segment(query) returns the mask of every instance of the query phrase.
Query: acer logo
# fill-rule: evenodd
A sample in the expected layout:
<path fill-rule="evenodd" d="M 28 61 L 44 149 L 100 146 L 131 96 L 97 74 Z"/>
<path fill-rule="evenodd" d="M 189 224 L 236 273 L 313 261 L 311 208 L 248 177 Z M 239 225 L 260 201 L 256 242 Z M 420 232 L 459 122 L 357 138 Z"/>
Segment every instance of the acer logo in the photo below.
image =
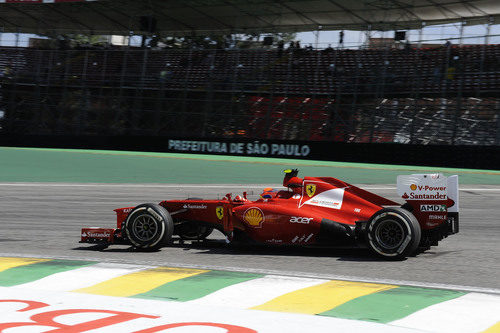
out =
<path fill-rule="evenodd" d="M 291 224 L 292 223 L 296 223 L 309 224 L 312 219 L 313 221 L 313 218 L 301 217 L 292 216 L 290 219 Z"/>
<path fill-rule="evenodd" d="M 0 332 L 13 330 L 19 332 L 34 332 L 32 326 L 44 326 L 51 329 L 48 331 L 57 332 L 71 332 L 106 331 L 111 332 L 121 330 L 113 325 L 125 324 L 131 321 L 146 319 L 150 320 L 150 326 L 145 320 L 143 325 L 147 325 L 146 328 L 134 332 L 152 332 L 179 331 L 189 332 L 192 326 L 197 331 L 205 331 L 214 329 L 230 333 L 258 333 L 255 330 L 241 326 L 221 323 L 197 321 L 198 322 L 172 322 L 166 323 L 165 317 L 160 316 L 112 310 L 85 308 L 82 309 L 73 307 L 67 308 L 63 305 L 51 305 L 43 302 L 19 299 L 0 299 L 0 304 L 2 304 L 2 314 L 6 313 L 4 308 L 12 303 L 16 306 L 15 312 L 3 317 L 0 323 Z M 23 304 L 19 310 L 19 303 Z M 33 310 L 37 310 L 35 313 L 31 312 Z M 117 330 L 113 329 L 114 326 Z"/>

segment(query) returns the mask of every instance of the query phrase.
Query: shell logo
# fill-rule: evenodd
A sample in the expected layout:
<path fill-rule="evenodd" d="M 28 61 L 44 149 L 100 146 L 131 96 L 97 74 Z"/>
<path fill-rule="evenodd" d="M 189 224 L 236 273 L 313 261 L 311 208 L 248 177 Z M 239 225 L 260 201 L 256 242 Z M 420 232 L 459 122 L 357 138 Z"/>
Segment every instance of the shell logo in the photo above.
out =
<path fill-rule="evenodd" d="M 417 185 L 413 184 L 411 184 L 410 187 L 411 190 L 414 191 L 417 189 Z"/>
<path fill-rule="evenodd" d="M 264 215 L 262 211 L 258 208 L 253 207 L 246 210 L 243 216 L 244 221 L 248 223 L 251 226 L 256 227 L 260 227 L 262 223 L 264 220 Z"/>

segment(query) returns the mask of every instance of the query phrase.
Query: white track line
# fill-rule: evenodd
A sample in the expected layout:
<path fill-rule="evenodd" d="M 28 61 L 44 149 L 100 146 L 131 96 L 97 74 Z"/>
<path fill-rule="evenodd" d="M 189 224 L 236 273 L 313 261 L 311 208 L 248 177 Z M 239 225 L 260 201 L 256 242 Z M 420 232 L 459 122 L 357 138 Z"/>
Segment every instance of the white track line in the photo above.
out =
<path fill-rule="evenodd" d="M 167 262 L 157 263 L 144 261 L 144 265 L 151 267 L 162 266 L 184 268 L 230 271 L 271 275 L 319 279 L 336 280 L 359 282 L 373 283 L 397 285 L 417 287 L 442 289 L 492 294 L 500 295 L 500 289 L 469 286 L 444 284 L 423 282 L 402 280 L 380 279 L 354 276 L 322 274 L 296 271 L 284 271 L 246 268 L 226 266 L 208 265 L 199 265 L 187 264 L 179 262 Z M 93 260 L 98 261 L 100 258 L 95 258 L 71 256 L 55 256 L 34 254 L 0 253 L 0 257 L 14 257 L 33 258 L 54 259 L 77 260 L 82 260 L 86 261 Z M 126 259 L 106 259 L 106 263 L 118 263 L 129 264 Z"/>
<path fill-rule="evenodd" d="M 323 279 L 316 279 L 292 277 L 269 275 L 256 279 L 236 284 L 219 290 L 201 298 L 192 301 L 186 302 L 200 305 L 221 306 L 228 306 L 232 308 L 237 308 L 244 309 L 263 304 L 279 296 L 301 289 L 327 282 Z"/>
<path fill-rule="evenodd" d="M 438 332 L 479 332 L 486 329 L 500 321 L 500 296 L 471 293 L 455 299 L 433 305 L 416 312 L 404 318 L 388 323 L 397 326 L 427 330 Z"/>
<path fill-rule="evenodd" d="M 141 265 L 117 264 L 108 264 L 98 263 L 92 266 L 80 268 L 64 272 L 57 273 L 35 281 L 15 286 L 15 288 L 55 291 L 69 291 L 83 288 L 95 285 L 102 282 L 124 275 L 149 268 Z"/>

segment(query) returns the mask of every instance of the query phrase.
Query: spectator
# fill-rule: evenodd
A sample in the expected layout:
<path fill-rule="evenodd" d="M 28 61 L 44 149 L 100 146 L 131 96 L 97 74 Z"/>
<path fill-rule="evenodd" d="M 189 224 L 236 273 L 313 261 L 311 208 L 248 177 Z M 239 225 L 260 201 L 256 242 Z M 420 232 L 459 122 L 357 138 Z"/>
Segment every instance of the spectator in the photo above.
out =
<path fill-rule="evenodd" d="M 339 33 L 339 48 L 343 48 L 344 46 L 344 32 L 342 29 Z"/>
<path fill-rule="evenodd" d="M 0 77 L 5 78 L 11 78 L 12 76 L 12 70 L 13 66 L 12 61 L 11 59 L 8 63 L 0 73 Z"/>
<path fill-rule="evenodd" d="M 169 82 L 171 78 L 172 74 L 172 72 L 170 68 L 171 64 L 169 63 L 167 63 L 165 67 L 160 73 L 160 83 L 163 85 Z"/>
<path fill-rule="evenodd" d="M 328 71 L 330 74 L 334 74 L 336 69 L 336 67 L 334 63 L 330 63 L 332 64 L 329 64 Z"/>
<path fill-rule="evenodd" d="M 453 66 L 449 66 L 451 67 L 448 67 L 446 75 L 447 80 L 452 81 L 450 80 L 454 80 L 456 71 L 456 68 Z"/>
<path fill-rule="evenodd" d="M 278 43 L 277 47 L 278 51 L 277 56 L 278 54 L 278 58 L 281 58 L 283 56 L 284 42 L 283 40 L 280 40 Z"/>
<path fill-rule="evenodd" d="M 187 57 L 182 57 L 179 63 L 179 66 L 184 69 L 188 68 L 190 61 L 191 60 Z"/>
<path fill-rule="evenodd" d="M 440 83 L 442 78 L 441 67 L 440 65 L 436 65 L 433 70 L 433 83 L 439 84 Z"/>
<path fill-rule="evenodd" d="M 338 76 L 342 76 L 344 74 L 345 70 L 344 66 L 342 65 L 340 65 L 335 67 L 336 68 L 335 73 Z"/>
<path fill-rule="evenodd" d="M 407 40 L 404 46 L 404 49 L 406 53 L 409 53 L 411 50 L 411 45 L 409 41 Z"/>

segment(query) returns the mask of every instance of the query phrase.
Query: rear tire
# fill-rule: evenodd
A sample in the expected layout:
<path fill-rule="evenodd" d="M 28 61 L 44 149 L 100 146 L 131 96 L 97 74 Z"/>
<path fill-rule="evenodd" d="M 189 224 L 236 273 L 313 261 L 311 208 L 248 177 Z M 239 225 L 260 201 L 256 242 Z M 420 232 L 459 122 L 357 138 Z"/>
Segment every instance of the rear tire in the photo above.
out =
<path fill-rule="evenodd" d="M 134 247 L 139 249 L 156 250 L 170 242 L 171 240 L 174 227 L 172 218 L 166 209 L 157 204 L 147 203 L 136 207 L 131 211 L 126 220 L 123 228 L 127 237 Z"/>
<path fill-rule="evenodd" d="M 400 260 L 416 252 L 421 238 L 421 228 L 415 216 L 408 211 L 402 208 L 384 208 L 373 215 L 368 222 L 367 231 L 367 242 L 370 249 L 377 255 L 387 259 Z"/>

